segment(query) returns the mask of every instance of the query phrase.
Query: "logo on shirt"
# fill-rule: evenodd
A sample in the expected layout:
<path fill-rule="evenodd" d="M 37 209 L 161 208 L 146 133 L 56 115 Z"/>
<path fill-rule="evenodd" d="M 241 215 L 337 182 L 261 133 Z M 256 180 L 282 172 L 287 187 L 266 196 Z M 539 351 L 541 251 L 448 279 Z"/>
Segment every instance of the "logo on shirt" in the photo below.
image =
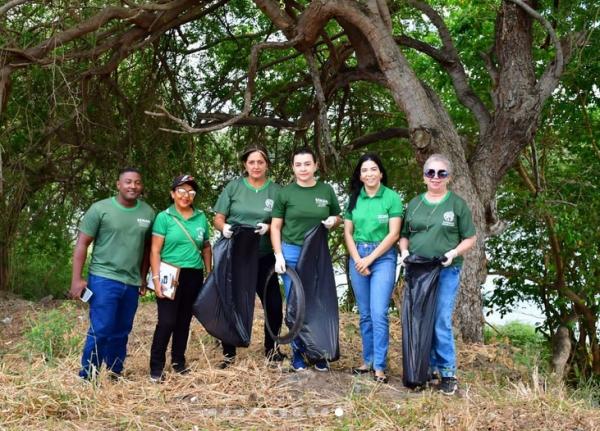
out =
<path fill-rule="evenodd" d="M 327 199 L 317 198 L 315 198 L 315 204 L 320 208 L 327 207 L 329 203 Z"/>
<path fill-rule="evenodd" d="M 443 220 L 442 225 L 445 226 L 452 226 L 452 228 L 455 224 L 454 223 L 455 215 L 453 211 L 448 211 L 443 214 Z"/>
<path fill-rule="evenodd" d="M 381 224 L 388 223 L 389 219 L 389 215 L 387 214 L 381 214 L 377 216 L 378 222 Z"/>
<path fill-rule="evenodd" d="M 264 211 L 269 212 L 271 212 L 273 208 L 274 203 L 273 199 L 266 199 L 265 202 L 265 206 Z"/>
<path fill-rule="evenodd" d="M 142 218 L 137 218 L 137 222 L 140 227 L 147 228 L 150 226 L 151 222 L 150 220 Z"/>
<path fill-rule="evenodd" d="M 199 228 L 196 228 L 196 239 L 199 241 L 203 241 L 204 237 L 205 229 L 201 227 L 197 227 Z"/>

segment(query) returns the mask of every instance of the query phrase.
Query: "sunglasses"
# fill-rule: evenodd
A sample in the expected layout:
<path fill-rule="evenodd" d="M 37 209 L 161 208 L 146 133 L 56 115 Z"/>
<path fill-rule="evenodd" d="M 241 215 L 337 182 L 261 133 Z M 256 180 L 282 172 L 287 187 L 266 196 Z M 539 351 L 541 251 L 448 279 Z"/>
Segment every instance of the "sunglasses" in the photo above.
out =
<path fill-rule="evenodd" d="M 184 197 L 182 196 L 187 196 L 192 199 L 196 196 L 197 192 L 193 190 L 189 190 L 189 191 L 183 188 L 178 188 L 175 190 L 178 195 Z"/>
<path fill-rule="evenodd" d="M 437 177 L 441 179 L 445 179 L 449 177 L 449 173 L 446 169 L 441 169 L 436 172 L 436 170 L 434 169 L 428 169 L 423 172 L 424 176 L 430 179 L 436 178 L 435 177 L 437 173 Z"/>

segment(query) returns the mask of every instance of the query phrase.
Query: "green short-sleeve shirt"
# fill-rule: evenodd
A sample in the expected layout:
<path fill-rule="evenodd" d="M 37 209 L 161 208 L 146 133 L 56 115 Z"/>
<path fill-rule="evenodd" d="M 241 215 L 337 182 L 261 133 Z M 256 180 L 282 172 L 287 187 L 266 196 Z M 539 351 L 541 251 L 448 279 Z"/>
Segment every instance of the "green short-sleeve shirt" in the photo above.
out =
<path fill-rule="evenodd" d="M 372 198 L 368 195 L 363 187 L 360 192 L 354 208 L 351 212 L 346 211 L 345 216 L 346 219 L 352 221 L 354 227 L 353 238 L 355 242 L 366 242 L 373 243 L 380 242 L 389 234 L 389 218 L 402 217 L 403 213 L 403 204 L 401 198 L 396 192 L 382 184 L 379 188 L 376 194 Z"/>
<path fill-rule="evenodd" d="M 195 209 L 191 217 L 185 220 L 173 205 L 158 214 L 153 227 L 152 234 L 164 238 L 163 246 L 161 250 L 161 260 L 179 267 L 184 268 L 204 269 L 204 265 L 200 251 L 203 247 L 204 243 L 209 240 L 209 228 L 207 219 L 205 215 L 202 211 Z M 194 241 L 195 246 L 182 230 L 178 223 L 173 218 L 175 217 L 181 223 Z"/>
<path fill-rule="evenodd" d="M 240 225 L 244 224 L 254 226 L 258 223 L 270 223 L 275 197 L 282 187 L 268 179 L 264 185 L 258 189 L 251 186 L 248 182 L 246 178 L 238 178 L 228 183 L 220 195 L 213 209 L 217 213 L 225 215 L 227 223 L 231 225 Z M 272 252 L 272 248 L 269 235 L 265 234 L 261 238 L 259 245 L 259 254 L 264 255 Z"/>
<path fill-rule="evenodd" d="M 154 210 L 145 202 L 138 200 L 135 206 L 131 208 L 120 205 L 116 198 L 114 197 L 95 202 L 85 214 L 79 228 L 82 233 L 94 238 L 92 254 L 89 271 L 92 274 L 104 277 L 130 285 L 141 286 L 141 276 L 140 272 L 145 243 L 150 237 L 151 228 L 155 215 Z"/>
<path fill-rule="evenodd" d="M 318 180 L 315 185 L 311 187 L 303 187 L 294 182 L 282 188 L 276 198 L 272 214 L 272 218 L 279 218 L 283 219 L 282 238 L 284 242 L 297 245 L 302 245 L 304 241 L 304 235 L 312 228 L 317 225 L 323 220 L 330 216 L 340 214 L 340 206 L 334 191 L 331 186 Z"/>
<path fill-rule="evenodd" d="M 409 239 L 409 253 L 427 257 L 439 257 L 455 247 L 464 239 L 474 236 L 476 232 L 472 219 L 471 211 L 464 200 L 453 192 L 448 192 L 442 201 L 435 203 L 431 203 L 425 198 L 425 194 L 419 195 L 410 201 L 407 208 L 401 233 L 401 237 Z M 461 267 L 463 260 L 462 255 L 453 260 L 453 265 Z"/>

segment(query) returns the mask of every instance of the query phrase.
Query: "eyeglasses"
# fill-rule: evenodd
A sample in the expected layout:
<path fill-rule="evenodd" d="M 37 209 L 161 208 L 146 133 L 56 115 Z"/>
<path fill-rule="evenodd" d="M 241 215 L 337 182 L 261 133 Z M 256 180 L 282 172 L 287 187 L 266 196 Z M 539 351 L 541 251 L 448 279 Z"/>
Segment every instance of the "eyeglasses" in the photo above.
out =
<path fill-rule="evenodd" d="M 197 192 L 193 190 L 189 190 L 189 191 L 183 188 L 178 188 L 175 190 L 178 195 L 182 197 L 185 196 L 187 196 L 192 199 L 196 196 Z"/>
<path fill-rule="evenodd" d="M 437 172 L 437 177 L 441 179 L 445 179 L 449 177 L 449 173 L 446 169 L 441 169 L 436 172 L 436 170 L 434 169 L 426 169 L 428 170 L 424 170 L 424 176 L 430 179 L 436 178 L 435 177 Z"/>

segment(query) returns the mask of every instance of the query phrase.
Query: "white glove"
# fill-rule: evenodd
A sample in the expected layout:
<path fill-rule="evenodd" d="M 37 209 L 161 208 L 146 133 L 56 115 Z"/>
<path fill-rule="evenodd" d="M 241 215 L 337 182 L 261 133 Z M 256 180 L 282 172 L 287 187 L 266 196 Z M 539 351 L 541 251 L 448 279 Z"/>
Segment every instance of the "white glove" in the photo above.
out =
<path fill-rule="evenodd" d="M 404 262 L 405 258 L 409 256 L 409 254 L 410 254 L 408 250 L 403 250 L 401 251 L 400 264 L 401 266 L 405 266 Z"/>
<path fill-rule="evenodd" d="M 286 263 L 283 254 L 279 253 L 275 253 L 275 271 L 279 274 L 284 274 L 286 271 Z"/>
<path fill-rule="evenodd" d="M 222 234 L 225 238 L 231 238 L 231 237 L 233 234 L 233 232 L 230 225 L 226 223 L 223 225 Z"/>
<path fill-rule="evenodd" d="M 256 227 L 258 228 L 253 232 L 257 233 L 262 236 L 263 235 L 265 235 L 269 230 L 269 224 L 263 223 L 257 223 Z"/>
<path fill-rule="evenodd" d="M 453 259 L 457 257 L 459 255 L 458 254 L 455 249 L 449 250 L 451 251 L 446 252 L 444 256 L 447 258 L 442 264 L 444 267 L 448 267 L 452 263 Z"/>
<path fill-rule="evenodd" d="M 331 229 L 334 225 L 337 220 L 337 217 L 335 216 L 330 216 L 326 218 L 328 219 L 323 220 L 322 223 L 327 229 Z"/>

